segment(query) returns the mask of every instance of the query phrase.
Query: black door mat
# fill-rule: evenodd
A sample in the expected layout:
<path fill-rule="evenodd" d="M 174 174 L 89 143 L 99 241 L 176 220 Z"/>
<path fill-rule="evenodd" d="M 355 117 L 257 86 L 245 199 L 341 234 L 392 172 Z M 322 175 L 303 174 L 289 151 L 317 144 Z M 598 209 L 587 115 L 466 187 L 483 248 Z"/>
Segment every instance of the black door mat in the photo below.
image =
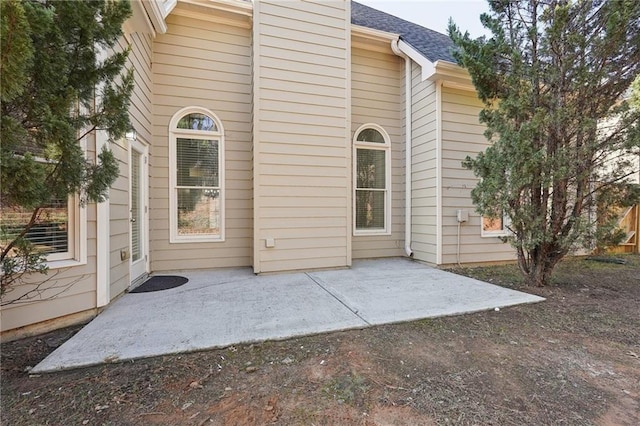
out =
<path fill-rule="evenodd" d="M 188 282 L 187 278 L 179 276 L 153 276 L 129 293 L 142 293 L 160 291 L 178 287 L 183 285 Z"/>

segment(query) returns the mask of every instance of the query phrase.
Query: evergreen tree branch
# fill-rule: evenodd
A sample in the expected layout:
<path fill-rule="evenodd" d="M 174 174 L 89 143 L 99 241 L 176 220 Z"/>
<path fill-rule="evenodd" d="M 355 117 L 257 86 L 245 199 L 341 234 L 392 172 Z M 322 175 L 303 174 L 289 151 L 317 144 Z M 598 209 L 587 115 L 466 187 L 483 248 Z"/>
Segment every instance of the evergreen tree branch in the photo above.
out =
<path fill-rule="evenodd" d="M 33 211 L 31 215 L 30 219 L 18 235 L 10 241 L 4 246 L 0 252 L 0 264 L 8 256 L 11 251 L 16 245 L 19 240 L 24 238 L 28 232 L 32 229 L 36 222 L 40 213 L 41 209 L 40 207 L 36 207 Z"/>

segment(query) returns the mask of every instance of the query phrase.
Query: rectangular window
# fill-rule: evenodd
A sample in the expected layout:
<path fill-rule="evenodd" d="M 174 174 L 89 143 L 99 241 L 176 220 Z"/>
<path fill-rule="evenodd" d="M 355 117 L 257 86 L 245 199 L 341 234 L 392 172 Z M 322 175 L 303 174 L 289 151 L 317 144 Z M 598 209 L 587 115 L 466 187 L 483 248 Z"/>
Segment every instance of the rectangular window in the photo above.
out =
<path fill-rule="evenodd" d="M 356 178 L 355 199 L 356 231 L 373 232 L 386 232 L 388 192 L 387 184 L 387 151 L 383 149 L 374 149 L 356 148 Z"/>
<path fill-rule="evenodd" d="M 46 254 L 48 261 L 71 260 L 79 260 L 76 250 L 77 246 L 76 236 L 78 231 L 76 197 L 71 197 L 67 199 L 53 199 L 40 210 L 34 224 L 28 231 L 25 236 L 39 251 Z M 25 227 L 31 219 L 33 211 L 19 208 L 2 208 L 2 241 L 4 245 L 14 239 Z"/>
<path fill-rule="evenodd" d="M 496 218 L 482 217 L 481 220 L 481 235 L 484 237 L 489 237 L 504 236 L 508 235 L 508 227 L 507 229 L 508 217 L 504 216 Z"/>
<path fill-rule="evenodd" d="M 219 144 L 217 140 L 184 138 L 178 137 L 176 141 L 176 185 L 175 189 L 177 202 L 177 237 L 220 237 L 221 208 L 220 195 L 219 162 Z"/>

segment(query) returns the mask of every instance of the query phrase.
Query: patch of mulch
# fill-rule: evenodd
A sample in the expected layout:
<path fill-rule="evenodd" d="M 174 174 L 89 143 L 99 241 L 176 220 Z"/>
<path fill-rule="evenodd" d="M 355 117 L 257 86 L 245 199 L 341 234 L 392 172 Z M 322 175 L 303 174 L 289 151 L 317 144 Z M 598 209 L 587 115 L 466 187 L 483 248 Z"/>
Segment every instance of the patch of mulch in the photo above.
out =
<path fill-rule="evenodd" d="M 250 345 L 106 365 L 44 375 L 30 375 L 28 370 L 80 327 L 2 344 L 1 422 L 8 425 L 59 424 L 196 425 L 422 425 L 439 424 L 472 425 L 484 424 L 507 425 L 640 425 L 640 256 L 630 254 L 625 265 L 573 259 L 561 263 L 549 287 L 537 289 L 523 287 L 514 266 L 503 266 L 454 270 L 463 274 L 546 297 L 547 302 L 461 316 L 433 319 Z"/>

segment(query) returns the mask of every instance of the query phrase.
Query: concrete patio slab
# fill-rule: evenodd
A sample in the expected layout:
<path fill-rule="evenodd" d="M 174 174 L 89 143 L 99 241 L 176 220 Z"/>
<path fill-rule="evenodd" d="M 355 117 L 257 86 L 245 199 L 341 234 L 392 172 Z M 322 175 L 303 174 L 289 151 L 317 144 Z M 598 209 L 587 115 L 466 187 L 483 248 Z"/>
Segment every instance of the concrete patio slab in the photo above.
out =
<path fill-rule="evenodd" d="M 371 325 L 457 314 L 545 300 L 539 297 L 507 289 L 435 269 L 406 259 L 356 261 L 351 269 L 302 273 L 255 276 L 249 268 L 209 271 L 186 271 L 179 274 L 189 278 L 189 282 L 181 287 L 150 293 L 126 294 L 110 305 L 92 321 L 34 368 L 33 373 L 47 372 L 103 363 L 227 346 L 234 344 L 280 339 L 323 332 L 367 327 Z"/>
<path fill-rule="evenodd" d="M 543 300 L 542 298 L 440 270 L 426 267 L 418 263 L 400 259 L 385 259 L 383 260 L 368 260 L 357 262 L 350 270 L 313 272 L 308 274 L 315 281 L 351 309 L 368 324 L 375 325 L 474 312 Z M 400 276 L 398 269 L 402 264 L 402 270 Z"/>

